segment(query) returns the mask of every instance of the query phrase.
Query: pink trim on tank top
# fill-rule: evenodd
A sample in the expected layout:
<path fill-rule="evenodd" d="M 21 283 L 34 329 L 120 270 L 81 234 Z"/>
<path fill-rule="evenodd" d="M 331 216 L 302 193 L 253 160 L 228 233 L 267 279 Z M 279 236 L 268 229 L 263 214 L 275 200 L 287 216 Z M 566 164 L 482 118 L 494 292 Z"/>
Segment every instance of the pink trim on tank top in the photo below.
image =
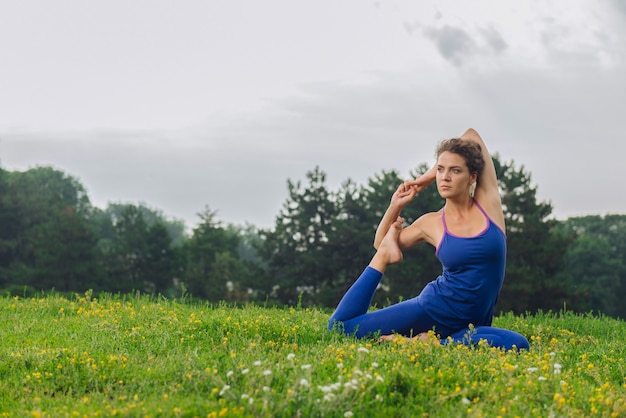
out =
<path fill-rule="evenodd" d="M 486 212 L 478 202 L 475 199 L 474 202 L 479 209 L 483 214 L 487 220 L 487 224 L 485 228 L 480 232 L 472 236 L 462 236 L 451 233 L 448 229 L 445 219 L 445 212 L 444 208 L 441 209 L 442 215 L 441 217 L 442 219 L 444 229 L 444 233 L 436 249 L 435 255 L 438 255 L 441 246 L 444 240 L 446 234 L 450 235 L 450 236 L 463 239 L 464 238 L 468 238 L 468 239 L 477 237 L 484 234 L 489 228 L 491 222 L 501 231 L 502 231 L 500 227 L 496 224 L 492 220 Z"/>

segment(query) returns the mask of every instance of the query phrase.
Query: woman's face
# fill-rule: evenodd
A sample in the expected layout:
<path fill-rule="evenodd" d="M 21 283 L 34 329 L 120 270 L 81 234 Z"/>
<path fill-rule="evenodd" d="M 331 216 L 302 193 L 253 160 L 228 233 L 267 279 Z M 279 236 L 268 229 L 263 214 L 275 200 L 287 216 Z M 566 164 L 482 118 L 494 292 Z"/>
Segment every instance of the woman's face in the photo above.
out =
<path fill-rule="evenodd" d="M 447 198 L 461 195 L 465 196 L 469 195 L 470 185 L 476 181 L 476 175 L 470 173 L 465 160 L 462 156 L 445 150 L 439 157 L 437 161 L 437 168 L 436 181 L 439 193 L 443 198 Z"/>

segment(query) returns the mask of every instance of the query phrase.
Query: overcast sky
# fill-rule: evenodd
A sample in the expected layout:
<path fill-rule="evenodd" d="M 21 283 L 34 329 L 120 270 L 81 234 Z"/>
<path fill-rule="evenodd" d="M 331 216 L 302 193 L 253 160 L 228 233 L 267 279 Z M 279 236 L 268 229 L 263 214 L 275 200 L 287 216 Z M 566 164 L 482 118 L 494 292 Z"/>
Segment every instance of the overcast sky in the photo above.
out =
<path fill-rule="evenodd" d="M 540 199 L 552 202 L 557 218 L 591 214 L 626 213 L 624 114 L 626 105 L 626 0 L 474 1 L 252 0 L 248 1 L 174 0 L 58 0 L 0 0 L 0 165 L 7 170 L 24 170 L 37 165 L 50 165 L 78 178 L 88 191 L 93 204 L 104 208 L 108 202 L 144 203 L 193 227 L 207 204 L 224 223 L 271 227 L 287 195 L 286 179 L 305 180 L 306 172 L 319 166 L 335 191 L 348 177 L 361 184 L 383 170 L 397 169 L 404 178 L 421 162 L 432 163 L 436 142 L 473 127 L 483 136 L 491 152 L 530 171 Z"/>

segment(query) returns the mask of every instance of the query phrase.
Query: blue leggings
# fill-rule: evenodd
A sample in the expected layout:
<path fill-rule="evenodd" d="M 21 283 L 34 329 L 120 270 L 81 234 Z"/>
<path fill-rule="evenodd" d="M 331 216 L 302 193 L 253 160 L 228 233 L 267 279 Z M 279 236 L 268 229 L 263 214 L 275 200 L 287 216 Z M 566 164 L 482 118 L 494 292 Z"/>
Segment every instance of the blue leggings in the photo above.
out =
<path fill-rule="evenodd" d="M 345 294 L 329 321 L 328 329 L 338 328 L 346 334 L 352 334 L 359 338 L 378 334 L 383 335 L 396 333 L 409 337 L 434 329 L 440 336 L 443 344 L 449 343 L 450 339 L 455 342 L 466 344 L 475 344 L 482 340 L 486 340 L 491 346 L 508 349 L 529 349 L 529 344 L 526 338 L 515 332 L 489 326 L 477 326 L 473 328 L 453 329 L 435 320 L 425 312 L 418 301 L 417 297 L 372 312 L 368 312 L 373 296 L 382 277 L 382 273 L 373 268 L 368 266 L 357 280 Z"/>

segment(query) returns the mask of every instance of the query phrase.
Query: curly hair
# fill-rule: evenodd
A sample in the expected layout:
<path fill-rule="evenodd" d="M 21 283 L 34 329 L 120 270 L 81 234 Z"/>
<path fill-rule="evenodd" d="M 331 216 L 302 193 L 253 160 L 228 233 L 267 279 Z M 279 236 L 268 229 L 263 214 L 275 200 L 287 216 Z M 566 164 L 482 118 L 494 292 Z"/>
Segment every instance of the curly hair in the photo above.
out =
<path fill-rule="evenodd" d="M 436 156 L 437 158 L 444 152 L 448 151 L 459 155 L 463 157 L 470 172 L 470 174 L 476 174 L 478 180 L 485 166 L 485 163 L 480 145 L 477 143 L 459 138 L 452 138 L 450 139 L 444 140 L 439 143 L 436 150 Z"/>

